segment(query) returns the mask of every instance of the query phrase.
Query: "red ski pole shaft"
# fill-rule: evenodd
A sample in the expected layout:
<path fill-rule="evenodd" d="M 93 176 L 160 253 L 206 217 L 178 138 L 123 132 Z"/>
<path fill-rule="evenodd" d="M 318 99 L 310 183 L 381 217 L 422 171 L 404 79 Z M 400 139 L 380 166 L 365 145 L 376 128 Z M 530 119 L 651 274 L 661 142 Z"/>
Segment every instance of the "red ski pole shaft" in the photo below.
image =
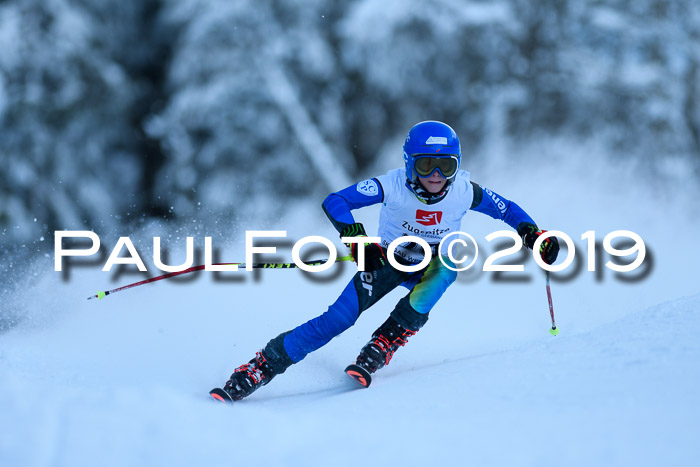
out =
<path fill-rule="evenodd" d="M 96 298 L 100 300 L 106 296 L 114 293 L 145 284 L 154 282 L 172 277 L 205 269 L 205 265 L 199 265 L 180 271 L 168 273 L 163 275 L 151 278 L 106 291 L 98 293 L 87 298 L 88 300 Z M 228 265 L 239 264 L 237 263 L 220 263 L 219 266 L 224 264 Z"/>
<path fill-rule="evenodd" d="M 197 265 L 181 271 L 168 273 L 163 275 L 147 279 L 106 291 L 101 291 L 94 295 L 87 297 L 88 300 L 96 298 L 100 300 L 106 296 L 138 286 L 189 273 L 205 269 L 206 265 Z M 250 267 L 255 268 L 285 269 L 298 268 L 297 263 L 255 263 Z M 320 265 L 326 263 L 328 259 L 322 259 L 305 262 L 306 265 L 311 266 Z M 229 265 L 236 265 L 245 267 L 245 263 L 215 263 L 216 266 Z M 345 261 L 352 260 L 352 256 L 345 256 L 336 259 L 336 261 Z"/>
<path fill-rule="evenodd" d="M 557 335 L 559 331 L 556 326 L 556 321 L 555 323 L 553 304 L 550 283 L 550 275 L 549 271 L 546 271 L 546 289 L 552 325 L 550 332 L 553 335 Z"/>

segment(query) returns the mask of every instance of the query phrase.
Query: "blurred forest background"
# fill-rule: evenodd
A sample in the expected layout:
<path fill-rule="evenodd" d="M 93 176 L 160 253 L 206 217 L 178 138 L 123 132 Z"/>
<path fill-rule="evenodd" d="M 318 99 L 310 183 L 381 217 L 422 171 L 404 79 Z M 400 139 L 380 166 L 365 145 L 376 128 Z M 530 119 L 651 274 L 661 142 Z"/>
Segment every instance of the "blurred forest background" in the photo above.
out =
<path fill-rule="evenodd" d="M 489 144 L 496 141 L 517 145 L 547 138 L 561 138 L 575 145 L 594 139 L 612 157 L 648 166 L 650 173 L 664 159 L 688 160 L 697 177 L 700 162 L 700 3 L 696 0 L 504 0 L 482 1 L 436 0 L 361 0 L 346 2 L 322 0 L 0 0 L 0 247 L 6 254 L 19 248 L 52 247 L 54 229 L 120 230 L 122 236 L 150 219 L 185 220 L 213 217 L 226 222 L 251 213 L 272 219 L 291 203 L 312 197 L 318 204 L 329 191 L 387 169 L 380 156 L 391 153 L 397 167 L 401 162 L 400 146 L 408 129 L 418 121 L 435 118 L 450 123 L 461 137 L 466 163 L 488 155 Z"/>

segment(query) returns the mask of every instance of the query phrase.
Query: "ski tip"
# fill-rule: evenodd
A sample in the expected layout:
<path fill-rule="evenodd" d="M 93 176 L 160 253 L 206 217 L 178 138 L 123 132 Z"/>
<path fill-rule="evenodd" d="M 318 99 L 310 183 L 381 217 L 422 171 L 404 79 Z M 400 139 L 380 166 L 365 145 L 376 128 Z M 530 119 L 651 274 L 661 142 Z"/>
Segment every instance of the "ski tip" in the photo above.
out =
<path fill-rule="evenodd" d="M 555 327 L 552 327 L 549 332 L 554 336 L 558 335 L 559 333 L 559 329 Z"/>
<path fill-rule="evenodd" d="M 219 388 L 213 388 L 209 393 L 212 399 L 217 402 L 224 404 L 230 404 L 234 402 L 231 398 L 223 389 Z"/>
<path fill-rule="evenodd" d="M 355 364 L 352 364 L 345 368 L 345 373 L 362 386 L 366 388 L 370 386 L 372 380 L 371 375 L 367 370 L 360 366 Z"/>

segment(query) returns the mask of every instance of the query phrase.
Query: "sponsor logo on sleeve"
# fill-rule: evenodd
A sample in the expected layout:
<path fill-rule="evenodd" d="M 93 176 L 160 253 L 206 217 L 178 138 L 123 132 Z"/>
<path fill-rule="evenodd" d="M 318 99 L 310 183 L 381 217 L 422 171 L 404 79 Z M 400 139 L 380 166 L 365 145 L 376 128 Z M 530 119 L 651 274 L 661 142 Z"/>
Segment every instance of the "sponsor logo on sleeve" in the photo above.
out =
<path fill-rule="evenodd" d="M 373 179 L 370 179 L 359 182 L 357 185 L 357 191 L 362 194 L 366 196 L 375 196 L 379 194 L 379 189 L 377 183 Z"/>
<path fill-rule="evenodd" d="M 502 214 L 504 214 L 506 210 L 506 206 L 505 204 L 494 192 L 487 188 L 484 188 L 484 192 L 489 196 Z"/>

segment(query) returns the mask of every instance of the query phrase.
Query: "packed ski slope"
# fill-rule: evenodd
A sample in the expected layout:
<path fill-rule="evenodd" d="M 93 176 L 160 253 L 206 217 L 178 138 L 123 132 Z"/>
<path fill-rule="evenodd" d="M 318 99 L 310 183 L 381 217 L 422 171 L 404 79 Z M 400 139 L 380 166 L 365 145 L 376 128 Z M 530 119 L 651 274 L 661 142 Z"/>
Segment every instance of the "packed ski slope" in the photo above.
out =
<path fill-rule="evenodd" d="M 1 448 L 2 465 L 301 465 L 356 465 L 359 458 L 383 466 L 403 456 L 405 466 L 439 462 L 449 465 L 665 465 L 691 465 L 699 453 L 697 443 L 700 419 L 697 364 L 700 353 L 700 295 L 668 302 L 580 333 L 567 328 L 567 307 L 560 307 L 562 334 L 554 339 L 547 332 L 546 309 L 532 310 L 530 319 L 541 322 L 541 332 L 517 344 L 476 345 L 474 335 L 498 335 L 499 321 L 506 318 L 500 310 L 467 309 L 455 292 L 441 311 L 377 377 L 371 389 L 359 389 L 341 372 L 388 310 L 371 310 L 357 326 L 234 408 L 218 406 L 208 401 L 205 393 L 274 334 L 315 313 L 312 306 L 289 305 L 279 310 L 278 299 L 296 288 L 311 289 L 323 299 L 332 298 L 285 271 L 269 271 L 278 276 L 246 289 L 255 297 L 245 300 L 226 290 L 207 290 L 207 301 L 192 287 L 145 289 L 70 313 L 46 329 L 19 329 L 3 336 L 1 347 L 3 434 Z M 462 313 L 491 315 L 478 326 L 459 325 Z M 174 301 L 148 299 L 153 293 L 171 297 Z"/>
<path fill-rule="evenodd" d="M 0 336 L 0 466 L 355 465 L 694 465 L 699 456 L 700 414 L 700 313 L 695 221 L 642 182 L 632 183 L 621 173 L 605 178 L 589 171 L 563 181 L 538 171 L 538 179 L 519 179 L 518 173 L 473 177 L 518 201 L 543 225 L 568 232 L 577 242 L 584 231 L 634 230 L 644 238 L 652 254 L 653 268 L 642 281 L 624 282 L 606 269 L 599 280 L 584 269 L 571 280 L 551 284 L 560 336 L 550 337 L 544 279 L 531 262 L 526 265 L 527 281 L 495 282 L 488 274 L 462 275 L 433 311 L 429 322 L 375 378 L 371 389 L 359 389 L 342 371 L 405 292 L 399 289 L 362 315 L 354 327 L 233 408 L 211 403 L 206 394 L 270 339 L 325 310 L 353 274 L 352 264 L 337 264 L 338 277 L 314 282 L 297 270 L 267 270 L 257 274 L 226 274 L 223 282 L 203 273 L 190 282 L 165 281 L 125 291 L 98 302 L 84 300 L 89 294 L 140 279 L 141 275 L 122 275 L 115 284 L 98 266 L 74 268 L 69 281 L 62 281 L 49 260 L 34 285 L 6 297 L 4 307 L 20 311 L 23 322 Z M 246 229 L 287 228 L 291 239 L 311 234 L 334 235 L 318 216 L 318 203 L 301 206 L 275 226 L 246 225 Z M 463 227 L 477 237 L 504 226 L 472 213 Z M 225 260 L 241 258 L 241 231 L 225 250 Z M 543 207 L 540 193 L 527 189 L 533 185 L 548 186 L 556 195 Z M 376 211 L 358 215 L 370 228 L 376 225 Z M 668 237 L 671 224 L 676 229 L 671 242 Z"/>

